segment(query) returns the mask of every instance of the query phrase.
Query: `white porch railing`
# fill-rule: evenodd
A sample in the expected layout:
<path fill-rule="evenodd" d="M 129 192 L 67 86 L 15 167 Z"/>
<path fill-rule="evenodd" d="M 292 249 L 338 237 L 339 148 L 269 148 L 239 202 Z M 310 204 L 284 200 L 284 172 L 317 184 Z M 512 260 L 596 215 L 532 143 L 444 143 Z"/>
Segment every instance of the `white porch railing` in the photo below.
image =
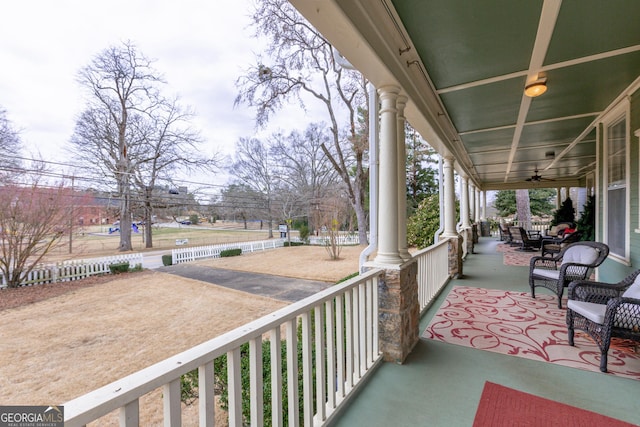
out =
<path fill-rule="evenodd" d="M 417 275 L 418 289 L 418 297 L 421 313 L 427 308 L 438 293 L 448 282 L 450 278 L 448 264 L 449 240 L 447 239 L 425 248 L 414 254 L 414 258 L 418 263 L 418 271 Z"/>
<path fill-rule="evenodd" d="M 532 221 L 530 225 L 531 226 L 530 230 L 534 230 L 539 231 L 542 233 L 547 230 L 550 226 L 550 220 L 546 220 L 548 221 Z M 511 225 L 517 226 L 521 226 L 518 220 L 514 220 L 512 224 Z"/>
<path fill-rule="evenodd" d="M 20 286 L 27 286 L 70 281 L 82 279 L 94 275 L 110 273 L 110 265 L 116 263 L 129 262 L 131 267 L 143 264 L 143 254 L 122 254 L 113 256 L 89 259 L 64 261 L 53 264 L 45 264 L 39 265 L 26 275 L 22 279 Z M 5 277 L 1 275 L 0 289 L 7 286 Z"/>
<path fill-rule="evenodd" d="M 172 264 L 175 264 L 194 261 L 198 259 L 211 258 L 219 258 L 222 250 L 241 248 L 243 253 L 268 250 L 284 246 L 285 239 L 271 239 L 261 241 L 232 243 L 184 248 L 172 250 Z"/>
<path fill-rule="evenodd" d="M 139 426 L 139 399 L 159 387 L 163 387 L 164 425 L 180 426 L 181 408 L 180 377 L 198 368 L 200 426 L 214 426 L 214 360 L 223 355 L 227 355 L 228 401 L 229 426 L 243 426 L 241 382 L 241 345 L 249 343 L 251 425 L 263 425 L 263 408 L 268 403 L 264 394 L 263 368 L 271 371 L 271 410 L 273 426 L 282 426 L 283 401 L 287 401 L 289 425 L 321 425 L 326 424 L 381 358 L 378 343 L 378 283 L 381 270 L 374 270 L 339 284 L 133 374 L 64 404 L 65 427 L 83 426 L 119 408 L 121 427 Z M 262 344 L 264 339 L 268 339 L 270 344 L 271 364 L 263 367 Z M 288 395 L 282 396 L 283 368 L 286 372 Z M 298 354 L 298 325 L 301 325 L 301 355 Z M 286 355 L 281 357 L 283 331 L 286 342 Z M 299 404 L 299 381 L 301 381 L 302 405 Z M 298 369 L 299 357 L 302 363 L 301 376 Z"/>

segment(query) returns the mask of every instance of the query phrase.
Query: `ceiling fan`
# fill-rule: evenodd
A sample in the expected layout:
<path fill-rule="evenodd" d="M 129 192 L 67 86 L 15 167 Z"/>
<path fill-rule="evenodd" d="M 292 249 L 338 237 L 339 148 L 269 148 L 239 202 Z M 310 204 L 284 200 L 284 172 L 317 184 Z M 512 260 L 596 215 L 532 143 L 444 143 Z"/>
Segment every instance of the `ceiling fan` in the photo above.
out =
<path fill-rule="evenodd" d="M 544 178 L 540 175 L 539 175 L 537 167 L 536 166 L 535 173 L 535 174 L 529 178 L 526 179 L 526 181 L 533 182 L 550 181 L 554 181 L 554 179 Z"/>

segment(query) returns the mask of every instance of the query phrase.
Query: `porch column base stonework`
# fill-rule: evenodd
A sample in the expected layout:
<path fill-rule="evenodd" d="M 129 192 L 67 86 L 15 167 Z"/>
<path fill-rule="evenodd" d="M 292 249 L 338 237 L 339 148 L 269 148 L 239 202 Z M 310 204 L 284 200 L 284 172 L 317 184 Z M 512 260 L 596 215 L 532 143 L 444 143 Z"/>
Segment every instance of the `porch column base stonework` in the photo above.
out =
<path fill-rule="evenodd" d="M 385 274 L 379 283 L 379 345 L 385 361 L 402 364 L 419 340 L 419 321 L 420 313 L 418 297 L 417 270 L 417 262 L 413 260 L 402 265 L 398 268 L 386 269 Z"/>
<path fill-rule="evenodd" d="M 453 278 L 461 278 L 463 275 L 463 249 L 464 241 L 463 236 L 459 235 L 456 237 L 448 237 L 449 240 L 448 249 L 448 258 L 449 276 Z M 440 237 L 443 238 L 448 238 L 446 237 Z"/>
<path fill-rule="evenodd" d="M 474 232 L 472 227 L 470 227 L 465 229 L 461 232 L 465 233 L 466 241 L 466 254 L 470 254 L 474 253 Z M 463 241 L 465 240 L 464 238 Z"/>

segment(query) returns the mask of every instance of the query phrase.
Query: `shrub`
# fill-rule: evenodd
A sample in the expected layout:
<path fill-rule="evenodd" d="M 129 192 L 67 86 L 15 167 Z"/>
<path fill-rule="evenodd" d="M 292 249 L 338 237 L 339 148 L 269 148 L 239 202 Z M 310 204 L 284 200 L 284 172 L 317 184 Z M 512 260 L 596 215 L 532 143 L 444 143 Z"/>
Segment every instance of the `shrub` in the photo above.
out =
<path fill-rule="evenodd" d="M 242 254 L 242 249 L 240 248 L 233 248 L 235 249 L 230 249 L 224 250 L 220 252 L 220 257 L 225 257 L 238 256 Z"/>
<path fill-rule="evenodd" d="M 129 262 L 122 262 L 120 263 L 114 263 L 109 265 L 109 267 L 111 274 L 115 274 L 124 273 L 129 271 Z"/>
<path fill-rule="evenodd" d="M 359 272 L 355 272 L 343 278 L 336 282 L 336 284 L 338 284 L 346 281 L 358 276 L 359 274 Z"/>
<path fill-rule="evenodd" d="M 164 266 L 168 266 L 172 265 L 172 255 L 168 255 L 162 255 L 162 262 Z"/>
<path fill-rule="evenodd" d="M 303 224 L 299 227 L 299 236 L 302 241 L 306 241 L 309 237 L 309 232 L 310 234 L 309 228 L 307 225 Z"/>
<path fill-rule="evenodd" d="M 292 242 L 285 241 L 284 244 L 285 247 L 289 246 L 293 247 L 294 246 L 300 246 L 304 245 L 304 242 L 296 242 L 292 241 Z"/>

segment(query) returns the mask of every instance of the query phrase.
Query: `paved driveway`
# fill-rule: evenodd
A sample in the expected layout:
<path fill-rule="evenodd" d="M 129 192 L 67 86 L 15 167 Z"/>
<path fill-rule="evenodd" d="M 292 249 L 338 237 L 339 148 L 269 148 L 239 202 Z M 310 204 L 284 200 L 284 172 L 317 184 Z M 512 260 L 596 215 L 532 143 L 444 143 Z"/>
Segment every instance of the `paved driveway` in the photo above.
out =
<path fill-rule="evenodd" d="M 332 284 L 327 282 L 307 280 L 260 274 L 201 266 L 188 263 L 184 263 L 176 265 L 159 267 L 157 271 L 173 274 L 249 293 L 289 302 L 296 302 L 331 286 Z"/>

